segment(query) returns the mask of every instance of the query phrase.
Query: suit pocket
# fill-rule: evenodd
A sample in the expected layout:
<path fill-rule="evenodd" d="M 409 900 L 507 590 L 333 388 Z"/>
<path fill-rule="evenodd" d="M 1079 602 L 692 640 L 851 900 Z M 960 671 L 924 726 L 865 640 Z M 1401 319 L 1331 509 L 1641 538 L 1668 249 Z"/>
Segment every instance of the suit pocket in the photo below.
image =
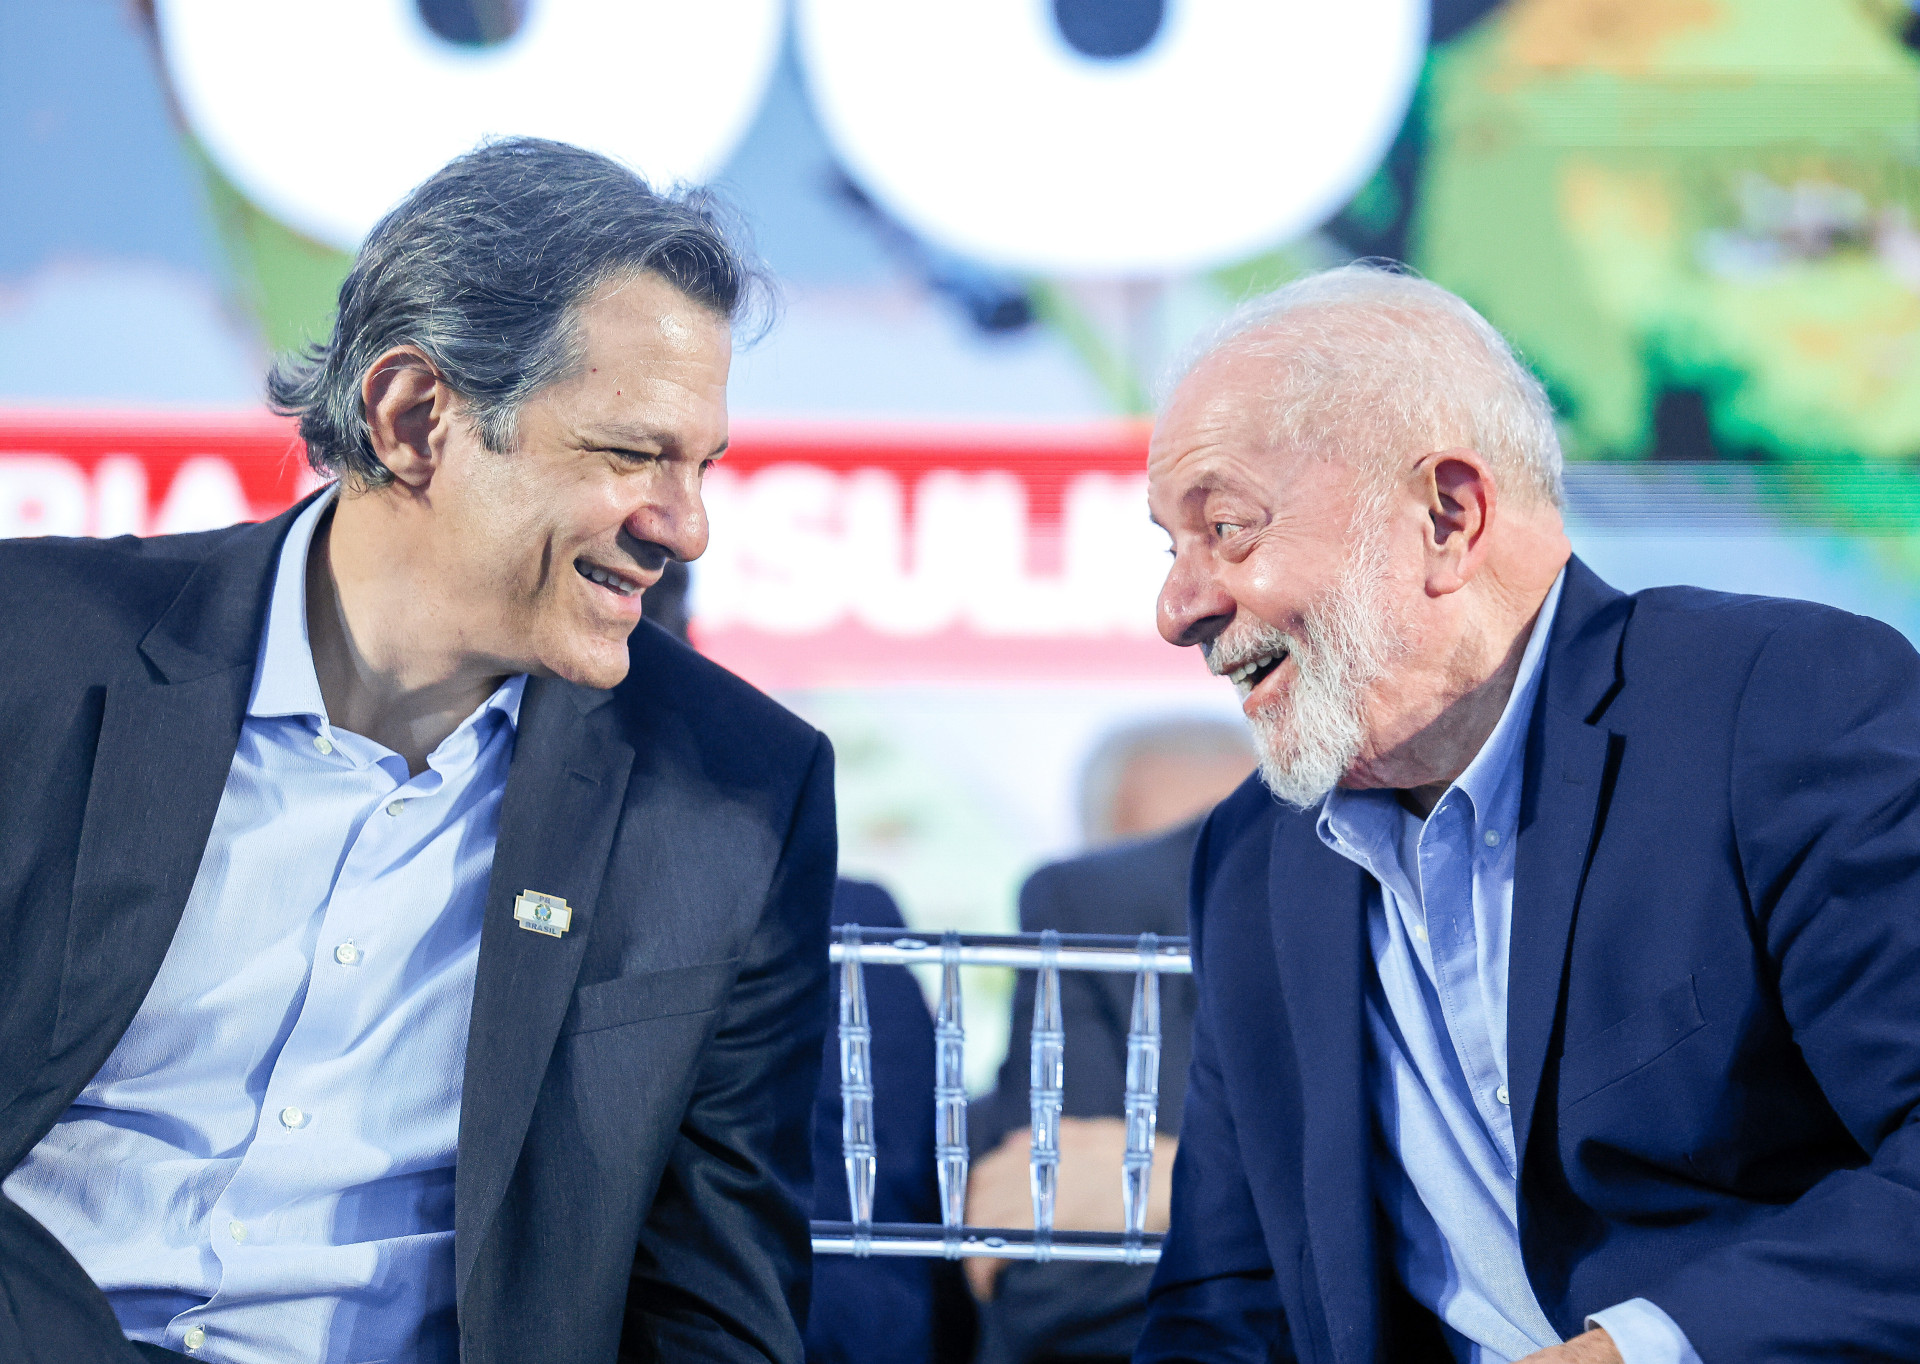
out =
<path fill-rule="evenodd" d="M 1572 1105 L 1655 1061 L 1706 1024 L 1699 1006 L 1694 977 L 1690 975 L 1617 1023 L 1565 1045 L 1559 1073 L 1562 1107 Z"/>
<path fill-rule="evenodd" d="M 604 1030 L 663 1017 L 711 1011 L 722 1004 L 734 978 L 738 959 L 645 972 L 578 988 L 561 1027 L 561 1036 Z"/>

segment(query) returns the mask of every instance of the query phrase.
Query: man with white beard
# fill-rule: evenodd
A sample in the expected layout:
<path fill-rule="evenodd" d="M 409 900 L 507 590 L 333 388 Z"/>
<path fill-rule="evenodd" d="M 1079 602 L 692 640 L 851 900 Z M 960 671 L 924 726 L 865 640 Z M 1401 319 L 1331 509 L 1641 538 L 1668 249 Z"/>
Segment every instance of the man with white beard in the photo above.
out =
<path fill-rule="evenodd" d="M 1572 556 L 1559 514 L 1561 457 L 1547 396 L 1494 329 L 1458 298 L 1422 280 L 1360 264 L 1301 280 L 1237 314 L 1176 387 L 1150 446 L 1150 505 L 1175 555 L 1159 604 L 1160 631 L 1233 680 L 1261 746 L 1262 771 L 1213 813 L 1196 851 L 1191 914 L 1199 1003 L 1169 1235 L 1136 1361 L 1502 1361 L 1647 1364 L 1920 1356 L 1920 657 L 1891 628 L 1824 607 L 1677 587 L 1620 595 Z"/>

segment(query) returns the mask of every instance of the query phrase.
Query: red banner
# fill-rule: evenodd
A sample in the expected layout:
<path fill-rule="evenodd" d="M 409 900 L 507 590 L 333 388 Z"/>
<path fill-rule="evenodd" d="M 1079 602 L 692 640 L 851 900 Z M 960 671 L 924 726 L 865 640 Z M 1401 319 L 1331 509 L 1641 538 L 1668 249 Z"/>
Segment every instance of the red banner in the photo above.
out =
<path fill-rule="evenodd" d="M 1166 567 L 1164 540 L 1145 517 L 1144 427 L 1122 424 L 1063 428 L 817 425 L 736 423 L 731 451 L 708 478 L 712 547 L 694 567 L 695 630 L 703 650 L 763 687 L 782 688 L 909 681 L 1184 680 L 1205 675 L 1194 651 L 1169 648 L 1153 631 L 1153 598 Z M 266 518 L 318 485 L 290 423 L 265 415 L 0 413 L 0 536 L 166 534 Z"/>

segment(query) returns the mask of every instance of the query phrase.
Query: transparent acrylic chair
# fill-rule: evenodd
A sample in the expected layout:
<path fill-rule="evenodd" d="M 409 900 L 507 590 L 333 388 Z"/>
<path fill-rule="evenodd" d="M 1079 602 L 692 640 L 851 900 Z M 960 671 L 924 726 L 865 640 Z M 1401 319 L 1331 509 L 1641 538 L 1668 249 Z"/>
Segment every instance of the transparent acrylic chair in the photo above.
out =
<path fill-rule="evenodd" d="M 852 1221 L 812 1223 L 813 1249 L 819 1254 L 1094 1261 L 1139 1264 L 1157 1262 L 1163 1237 L 1145 1230 L 1157 1118 L 1161 1039 L 1159 976 L 1192 971 L 1186 938 L 1042 934 L 984 935 L 945 933 L 938 945 L 894 930 L 847 925 L 829 950 L 841 973 L 838 1037 L 842 1102 L 842 1147 Z M 1030 1177 L 1033 1229 L 973 1227 L 963 1222 L 969 1161 L 960 967 L 995 966 L 1037 971 L 1030 1058 Z M 1135 982 L 1127 1051 L 1121 1233 L 1063 1230 L 1053 1227 L 1066 1059 L 1060 997 L 1062 970 L 1133 973 Z M 939 966 L 940 986 L 936 1020 L 935 1140 L 942 1220 L 940 1224 L 873 1223 L 872 1211 L 877 1169 L 873 1112 L 872 1035 L 863 981 L 864 965 L 924 965 Z"/>

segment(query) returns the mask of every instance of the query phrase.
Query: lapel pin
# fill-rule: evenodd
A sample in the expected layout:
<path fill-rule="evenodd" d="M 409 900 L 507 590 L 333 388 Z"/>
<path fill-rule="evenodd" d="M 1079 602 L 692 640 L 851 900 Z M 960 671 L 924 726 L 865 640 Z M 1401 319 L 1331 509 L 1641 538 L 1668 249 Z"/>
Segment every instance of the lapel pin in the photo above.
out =
<path fill-rule="evenodd" d="M 516 899 L 514 907 L 514 918 L 521 928 L 556 938 L 561 937 L 570 927 L 572 910 L 564 898 L 525 889 Z"/>

